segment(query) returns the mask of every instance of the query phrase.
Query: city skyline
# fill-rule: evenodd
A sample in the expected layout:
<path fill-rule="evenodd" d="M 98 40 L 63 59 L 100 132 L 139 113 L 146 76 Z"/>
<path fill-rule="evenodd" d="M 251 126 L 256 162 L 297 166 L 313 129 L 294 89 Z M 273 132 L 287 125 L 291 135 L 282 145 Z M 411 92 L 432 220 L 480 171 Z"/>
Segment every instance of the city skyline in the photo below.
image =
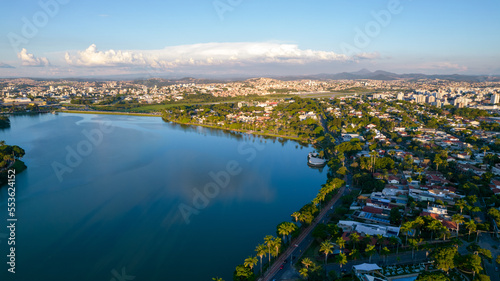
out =
<path fill-rule="evenodd" d="M 487 75 L 500 75 L 500 55 L 497 50 L 500 38 L 494 35 L 500 28 L 500 22 L 495 17 L 500 9 L 500 3 L 489 1 L 471 3 L 441 2 L 392 0 L 376 2 L 351 3 L 336 1 L 316 1 L 307 4 L 301 1 L 274 2 L 235 0 L 164 2 L 148 1 L 139 3 L 128 1 L 102 3 L 95 1 L 78 2 L 67 0 L 43 0 L 24 3 L 7 3 L 0 25 L 5 37 L 0 43 L 0 77 L 78 77 L 147 74 L 152 76 L 185 75 L 238 76 L 261 75 L 304 75 L 355 71 L 364 68 L 402 73 Z"/>

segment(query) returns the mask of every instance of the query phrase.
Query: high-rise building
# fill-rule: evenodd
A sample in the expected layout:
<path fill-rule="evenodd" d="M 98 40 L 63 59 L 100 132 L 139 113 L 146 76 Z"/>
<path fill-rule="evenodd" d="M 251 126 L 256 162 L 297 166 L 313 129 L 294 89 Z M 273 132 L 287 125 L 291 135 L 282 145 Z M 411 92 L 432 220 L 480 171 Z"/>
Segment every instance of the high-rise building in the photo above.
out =
<path fill-rule="evenodd" d="M 401 92 L 400 91 L 397 95 L 397 100 L 403 100 L 404 98 L 404 94 Z"/>
<path fill-rule="evenodd" d="M 495 95 L 494 93 L 491 97 L 491 104 L 496 104 L 500 102 L 500 95 L 495 93 Z"/>
<path fill-rule="evenodd" d="M 434 101 L 436 100 L 434 96 L 428 96 L 426 97 L 427 101 L 425 101 L 429 104 L 434 103 L 432 102 L 436 102 Z"/>

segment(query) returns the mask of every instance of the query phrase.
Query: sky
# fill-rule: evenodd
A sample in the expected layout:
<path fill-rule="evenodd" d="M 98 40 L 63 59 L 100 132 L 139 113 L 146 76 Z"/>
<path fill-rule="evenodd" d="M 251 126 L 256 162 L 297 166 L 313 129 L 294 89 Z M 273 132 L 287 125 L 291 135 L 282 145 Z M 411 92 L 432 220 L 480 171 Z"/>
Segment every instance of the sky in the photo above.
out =
<path fill-rule="evenodd" d="M 272 0 L 186 0 L 182 1 L 74 0 L 19 0 L 0 3 L 0 77 L 32 77 L 53 78 L 76 77 L 100 77 L 122 75 L 134 75 L 156 77 L 179 77 L 277 76 L 348 72 L 362 69 L 391 71 L 401 73 L 500 75 L 500 0 L 461 1 L 399 0 Z"/>

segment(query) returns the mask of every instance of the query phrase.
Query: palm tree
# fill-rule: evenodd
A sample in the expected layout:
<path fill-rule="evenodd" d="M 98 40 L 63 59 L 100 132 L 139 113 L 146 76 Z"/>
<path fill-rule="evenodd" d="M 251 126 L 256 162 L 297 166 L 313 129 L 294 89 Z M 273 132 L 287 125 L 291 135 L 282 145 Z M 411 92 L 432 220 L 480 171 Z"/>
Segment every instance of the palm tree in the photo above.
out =
<path fill-rule="evenodd" d="M 281 247 L 282 242 L 281 238 L 277 237 L 273 240 L 272 244 L 275 251 L 274 252 L 273 254 L 276 258 L 279 254 L 279 251 Z"/>
<path fill-rule="evenodd" d="M 288 228 L 286 224 L 286 222 L 282 222 L 284 223 L 279 224 L 277 228 L 278 228 L 277 231 L 278 229 L 278 234 L 282 235 L 283 237 L 283 241 L 285 241 L 285 235 L 288 235 L 289 231 L 288 233 Z"/>
<path fill-rule="evenodd" d="M 336 241 L 336 243 L 339 247 L 341 252 L 342 252 L 342 249 L 345 248 L 345 242 L 346 242 L 342 237 L 338 237 Z"/>
<path fill-rule="evenodd" d="M 259 244 L 256 248 L 255 250 L 260 258 L 260 271 L 262 275 L 262 259 L 266 254 L 266 246 L 263 244 Z"/>
<path fill-rule="evenodd" d="M 460 199 L 454 204 L 460 208 L 460 213 L 461 215 L 464 208 L 465 207 L 467 206 L 467 202 L 465 200 L 461 199 Z"/>
<path fill-rule="evenodd" d="M 384 254 L 385 258 L 385 263 L 387 263 L 387 257 L 390 252 L 390 251 L 387 247 L 383 247 L 381 252 L 383 256 Z"/>
<path fill-rule="evenodd" d="M 344 253 L 340 253 L 337 257 L 337 262 L 340 266 L 340 268 L 347 263 L 347 257 Z"/>
<path fill-rule="evenodd" d="M 414 238 L 417 233 L 417 229 L 420 236 L 421 230 L 420 232 L 422 226 L 425 225 L 425 222 L 422 217 L 417 217 L 412 223 L 412 227 L 415 231 L 415 233 L 413 235 Z"/>
<path fill-rule="evenodd" d="M 257 257 L 255 257 L 249 256 L 246 260 L 245 258 L 244 265 L 246 267 L 250 267 L 250 268 L 253 272 L 253 267 L 257 264 L 258 260 Z"/>
<path fill-rule="evenodd" d="M 391 244 L 396 244 L 397 246 L 397 255 L 399 252 L 399 247 L 400 241 L 397 237 L 393 236 L 392 235 L 389 239 Z"/>
<path fill-rule="evenodd" d="M 414 254 L 415 248 L 417 248 L 419 244 L 422 240 L 423 239 L 413 239 L 413 238 L 409 240 L 410 244 L 412 247 L 412 259 L 414 259 Z"/>
<path fill-rule="evenodd" d="M 384 242 L 386 238 L 382 235 L 380 234 L 375 235 L 377 236 L 377 242 L 379 245 L 379 252 L 381 251 L 382 245 Z"/>
<path fill-rule="evenodd" d="M 374 171 L 375 166 L 377 155 L 378 157 L 378 153 L 374 150 L 369 153 L 370 157 L 370 167 L 372 174 Z"/>
<path fill-rule="evenodd" d="M 325 268 L 326 270 L 326 266 L 328 255 L 328 254 L 333 253 L 333 249 L 332 251 L 333 246 L 330 242 L 329 240 L 327 241 L 323 241 L 321 244 L 320 248 L 320 252 L 323 252 L 325 255 Z"/>
<path fill-rule="evenodd" d="M 310 258 L 305 258 L 300 262 L 307 268 L 312 265 L 312 260 L 311 262 Z"/>
<path fill-rule="evenodd" d="M 483 154 L 484 158 L 486 156 L 486 152 L 490 150 L 490 148 L 489 147 L 485 145 L 486 146 L 484 146 L 480 149 L 484 151 L 484 156 Z"/>
<path fill-rule="evenodd" d="M 411 230 L 412 230 L 413 226 L 412 227 L 412 222 L 408 221 L 408 222 L 403 223 L 400 229 L 402 233 L 403 232 L 404 232 L 406 236 L 406 242 L 405 244 L 409 243 L 408 242 L 408 235 Z"/>
<path fill-rule="evenodd" d="M 463 216 L 459 214 L 456 214 L 452 216 L 452 221 L 456 223 L 457 223 L 457 238 L 459 234 L 459 228 L 460 224 L 464 222 L 464 218 Z"/>
<path fill-rule="evenodd" d="M 434 232 L 438 230 L 442 227 L 442 223 L 439 221 L 433 218 L 427 227 L 431 232 L 431 240 L 433 240 L 433 236 Z"/>
<path fill-rule="evenodd" d="M 443 164 L 443 160 L 441 159 L 439 155 L 436 155 L 434 161 L 435 166 L 436 164 L 436 172 L 438 169 L 439 165 Z"/>
<path fill-rule="evenodd" d="M 221 278 L 219 277 L 215 277 L 211 279 L 214 281 L 225 281 Z"/>
<path fill-rule="evenodd" d="M 308 269 L 306 268 L 301 268 L 299 272 L 301 276 L 305 279 L 307 279 L 308 275 Z"/>
<path fill-rule="evenodd" d="M 359 257 L 359 251 L 357 249 L 353 249 L 350 253 L 349 255 L 355 260 Z"/>
<path fill-rule="evenodd" d="M 353 244 L 353 248 L 355 249 L 355 246 L 358 241 L 359 243 L 359 237 L 360 237 L 356 232 L 352 232 L 354 233 L 351 233 L 349 237 L 350 237 L 350 239 Z"/>
<path fill-rule="evenodd" d="M 297 228 L 297 227 L 294 223 L 288 222 L 287 221 L 286 226 L 288 234 L 286 235 L 289 235 L 294 232 Z M 288 237 L 288 241 L 290 241 L 290 237 Z"/>
<path fill-rule="evenodd" d="M 301 215 L 300 212 L 295 212 L 290 216 L 294 217 L 296 222 L 298 222 Z"/>
<path fill-rule="evenodd" d="M 365 253 L 369 255 L 369 263 L 371 263 L 371 259 L 373 254 L 374 254 L 376 250 L 375 251 L 375 246 L 373 245 L 367 245 L 366 250 L 365 248 Z"/>
<path fill-rule="evenodd" d="M 472 219 L 467 222 L 465 222 L 465 226 L 469 231 L 468 235 L 468 239 L 470 240 L 470 236 L 471 232 L 476 231 L 477 227 L 474 221 Z"/>
<path fill-rule="evenodd" d="M 274 245 L 273 246 L 274 237 L 270 235 L 266 235 L 264 239 L 266 247 L 267 247 L 269 258 L 269 265 L 271 261 L 271 249 Z"/>
<path fill-rule="evenodd" d="M 443 241 L 445 241 L 447 236 L 451 234 L 450 233 L 449 230 L 445 227 L 443 226 L 440 230 L 441 234 L 442 232 L 443 237 Z"/>

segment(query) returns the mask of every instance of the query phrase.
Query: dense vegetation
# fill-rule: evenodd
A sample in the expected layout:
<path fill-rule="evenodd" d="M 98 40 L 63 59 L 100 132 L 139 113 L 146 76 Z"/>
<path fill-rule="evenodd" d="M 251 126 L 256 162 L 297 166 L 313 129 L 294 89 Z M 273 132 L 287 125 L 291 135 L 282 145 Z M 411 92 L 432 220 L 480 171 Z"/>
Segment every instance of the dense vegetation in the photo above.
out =
<path fill-rule="evenodd" d="M 10 121 L 8 117 L 6 116 L 0 116 L 0 129 L 2 129 L 9 128 L 10 126 Z"/>
<path fill-rule="evenodd" d="M 7 183 L 7 175 L 8 169 L 15 169 L 17 174 L 23 171 L 26 167 L 20 159 L 25 155 L 25 151 L 20 147 L 15 145 L 11 146 L 10 145 L 6 145 L 4 141 L 0 141 L 0 186 Z"/>

